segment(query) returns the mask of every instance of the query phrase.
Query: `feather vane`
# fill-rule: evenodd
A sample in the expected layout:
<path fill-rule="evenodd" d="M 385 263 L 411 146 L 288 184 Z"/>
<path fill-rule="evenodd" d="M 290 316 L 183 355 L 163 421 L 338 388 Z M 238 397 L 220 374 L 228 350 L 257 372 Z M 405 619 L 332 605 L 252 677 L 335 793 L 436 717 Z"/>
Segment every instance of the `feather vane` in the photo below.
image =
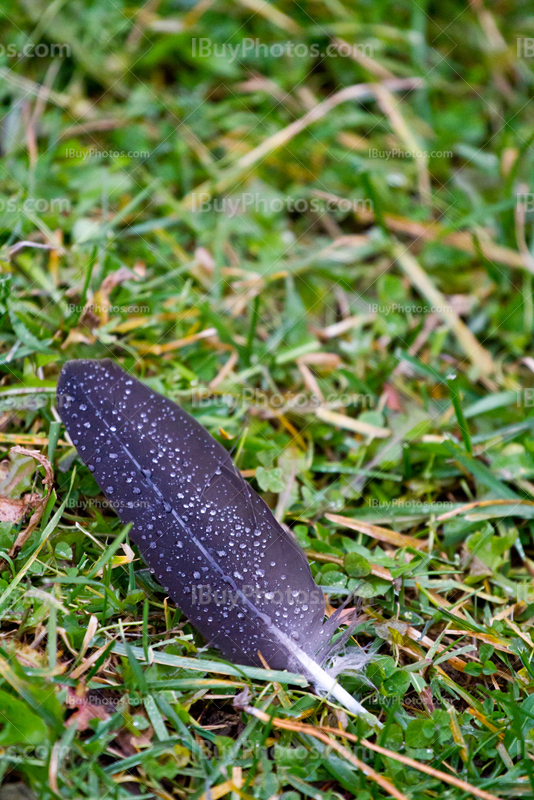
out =
<path fill-rule="evenodd" d="M 330 693 L 351 710 L 377 721 L 322 668 L 320 652 L 326 653 L 337 622 L 335 618 L 323 624 L 325 609 L 324 597 L 312 576 L 306 556 L 297 541 L 276 520 L 271 511 L 233 465 L 230 455 L 198 422 L 175 403 L 152 390 L 110 360 L 79 360 L 66 363 L 57 385 L 59 412 L 75 447 L 124 524 L 132 523 L 131 535 L 155 577 L 210 644 L 232 662 L 261 666 L 263 659 L 272 669 L 289 669 L 303 673 L 322 693 Z"/>

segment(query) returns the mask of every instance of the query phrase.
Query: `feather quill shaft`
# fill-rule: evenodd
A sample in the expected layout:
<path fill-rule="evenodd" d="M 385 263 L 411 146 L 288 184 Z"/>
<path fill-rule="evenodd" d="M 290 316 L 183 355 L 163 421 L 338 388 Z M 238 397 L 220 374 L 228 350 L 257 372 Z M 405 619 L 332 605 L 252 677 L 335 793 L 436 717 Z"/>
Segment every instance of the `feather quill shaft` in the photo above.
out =
<path fill-rule="evenodd" d="M 153 391 L 110 360 L 67 361 L 60 376 L 57 392 L 59 412 L 75 447 L 123 523 L 133 523 L 131 535 L 156 578 L 202 634 L 232 662 L 261 666 L 260 654 L 271 668 L 299 671 L 323 694 L 330 695 L 355 714 L 363 715 L 373 726 L 380 724 L 322 667 L 335 626 L 335 618 L 324 624 L 325 598 L 313 579 L 306 557 L 298 542 L 277 522 L 269 508 L 237 471 L 228 453 L 197 421 L 171 401 Z"/>

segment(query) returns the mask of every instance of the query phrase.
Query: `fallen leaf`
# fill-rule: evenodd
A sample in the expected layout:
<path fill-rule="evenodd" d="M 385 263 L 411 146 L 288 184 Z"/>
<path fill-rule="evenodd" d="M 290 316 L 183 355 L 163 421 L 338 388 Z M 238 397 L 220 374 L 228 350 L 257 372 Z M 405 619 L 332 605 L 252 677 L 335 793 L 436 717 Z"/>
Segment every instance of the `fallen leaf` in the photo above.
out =
<path fill-rule="evenodd" d="M 86 731 L 90 726 L 90 722 L 95 719 L 105 720 L 109 719 L 111 715 L 107 708 L 108 704 L 104 702 L 94 702 L 101 699 L 94 697 L 88 697 L 86 686 L 80 686 L 75 689 L 68 686 L 67 704 L 70 708 L 75 707 L 78 709 L 68 719 L 65 724 L 69 727 L 75 725 L 79 731 Z"/>
<path fill-rule="evenodd" d="M 80 343 L 91 345 L 95 343 L 96 339 L 94 335 L 82 332 L 80 328 L 76 327 L 71 329 L 67 337 L 61 346 L 61 350 L 67 349 L 70 345 Z M 95 327 L 98 323 L 98 319 L 95 317 L 93 325 L 87 325 L 88 328 Z"/>
<path fill-rule="evenodd" d="M 35 502 L 35 509 L 25 529 L 20 531 L 14 543 L 8 552 L 9 557 L 15 557 L 37 526 L 41 518 L 53 487 L 53 469 L 48 459 L 38 451 L 24 448 L 20 446 L 11 447 L 10 453 L 15 453 L 26 456 L 35 460 L 45 469 L 45 476 L 42 481 L 47 488 L 45 495 Z"/>
<path fill-rule="evenodd" d="M 106 324 L 109 320 L 109 313 L 111 305 L 110 295 L 114 288 L 127 280 L 140 281 L 140 276 L 125 266 L 123 266 L 106 276 L 95 293 L 91 301 L 87 303 L 80 316 L 80 323 L 91 329 Z"/>
<path fill-rule="evenodd" d="M 393 411 L 397 411 L 398 412 L 402 411 L 402 408 L 399 396 L 397 392 L 394 387 L 386 383 L 383 388 L 383 395 L 385 399 L 385 403 L 387 407 Z"/>
<path fill-rule="evenodd" d="M 23 499 L 16 499 L 0 496 L 0 522 L 9 522 L 16 523 L 20 521 L 31 507 L 41 500 L 41 496 L 37 494 L 26 494 Z"/>

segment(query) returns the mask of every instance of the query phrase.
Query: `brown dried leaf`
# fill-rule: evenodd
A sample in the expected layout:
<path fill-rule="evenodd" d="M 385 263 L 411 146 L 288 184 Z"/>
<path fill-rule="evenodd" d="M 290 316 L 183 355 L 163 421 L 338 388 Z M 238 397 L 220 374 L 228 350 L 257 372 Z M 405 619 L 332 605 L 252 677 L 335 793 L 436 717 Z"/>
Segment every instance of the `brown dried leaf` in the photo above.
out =
<path fill-rule="evenodd" d="M 61 346 L 62 350 L 66 349 L 73 344 L 82 343 L 91 345 L 96 341 L 96 337 L 91 334 L 84 333 L 80 328 L 76 327 L 71 329 L 67 337 Z M 83 313 L 84 324 L 89 328 L 95 327 L 98 323 L 98 319 L 94 317 L 93 324 L 89 324 L 86 320 L 85 309 Z"/>
<path fill-rule="evenodd" d="M 45 472 L 43 483 L 47 488 L 46 494 L 35 503 L 35 509 L 26 528 L 19 532 L 16 540 L 7 554 L 11 557 L 15 557 L 37 526 L 42 516 L 44 509 L 52 491 L 53 485 L 53 469 L 48 459 L 39 451 L 26 449 L 20 446 L 11 447 L 10 453 L 15 453 L 26 456 L 35 460 L 44 468 Z"/>
<path fill-rule="evenodd" d="M 37 494 L 26 494 L 23 499 L 16 499 L 0 496 L 0 522 L 8 522 L 17 523 L 22 519 L 29 509 L 41 500 L 41 496 Z"/>
<path fill-rule="evenodd" d="M 75 725 L 79 731 L 86 731 L 90 726 L 90 722 L 95 719 L 105 720 L 109 719 L 111 715 L 105 705 L 101 703 L 93 703 L 91 698 L 87 696 L 87 688 L 83 686 L 76 689 L 69 687 L 68 690 L 67 703 L 70 707 L 75 706 L 78 710 L 67 719 L 66 725 L 69 726 Z"/>
<path fill-rule="evenodd" d="M 152 744 L 153 730 L 151 726 L 144 731 L 132 733 L 132 730 L 123 729 L 119 731 L 115 739 L 115 744 L 125 757 L 134 755 L 143 749 L 148 747 Z"/>
<path fill-rule="evenodd" d="M 398 412 L 402 411 L 402 407 L 399 395 L 395 389 L 392 385 L 385 383 L 383 389 L 383 395 L 385 399 L 385 405 L 390 409 Z"/>
<path fill-rule="evenodd" d="M 420 693 L 425 708 L 429 714 L 433 713 L 435 709 L 432 693 L 430 686 L 424 686 Z"/>
<path fill-rule="evenodd" d="M 128 268 L 124 266 L 105 277 L 97 291 L 95 293 L 91 302 L 86 305 L 80 317 L 80 323 L 92 328 L 106 324 L 109 319 L 109 311 L 111 303 L 110 299 L 110 295 L 114 288 L 127 280 L 139 281 L 140 276 Z"/>

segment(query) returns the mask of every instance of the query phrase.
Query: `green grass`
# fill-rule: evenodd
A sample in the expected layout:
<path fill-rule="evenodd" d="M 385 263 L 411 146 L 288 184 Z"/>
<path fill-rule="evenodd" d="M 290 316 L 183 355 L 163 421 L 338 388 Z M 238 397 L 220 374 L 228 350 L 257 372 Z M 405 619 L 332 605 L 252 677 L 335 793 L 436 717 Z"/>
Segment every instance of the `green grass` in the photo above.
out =
<path fill-rule="evenodd" d="M 123 800 L 130 797 L 188 798 L 384 798 L 391 793 L 353 763 L 358 758 L 411 799 L 474 797 L 484 791 L 500 797 L 534 797 L 534 587 L 533 166 L 533 12 L 527 3 L 351 3 L 340 0 L 269 4 L 254 0 L 132 4 L 81 0 L 69 3 L 22 0 L 1 10 L 0 87 L 2 102 L 0 212 L 0 509 L 4 519 L 31 492 L 46 498 L 45 469 L 13 445 L 36 450 L 52 462 L 55 486 L 28 538 L 17 538 L 31 518 L 0 522 L 0 800 Z M 312 571 L 335 607 L 354 591 L 365 617 L 355 637 L 380 655 L 363 676 L 341 676 L 341 682 L 386 725 L 380 735 L 314 693 L 299 676 L 229 665 L 205 644 L 155 582 L 59 425 L 53 390 L 64 361 L 111 357 L 188 410 L 233 453 L 236 463 L 309 552 Z M 321 732 L 336 727 L 432 768 L 430 775 L 361 744 Z M 326 49 L 339 39 L 356 48 L 352 56 Z M 434 770 L 461 778 L 474 788 L 453 786 Z M 233 701 L 248 687 L 247 709 Z"/>

